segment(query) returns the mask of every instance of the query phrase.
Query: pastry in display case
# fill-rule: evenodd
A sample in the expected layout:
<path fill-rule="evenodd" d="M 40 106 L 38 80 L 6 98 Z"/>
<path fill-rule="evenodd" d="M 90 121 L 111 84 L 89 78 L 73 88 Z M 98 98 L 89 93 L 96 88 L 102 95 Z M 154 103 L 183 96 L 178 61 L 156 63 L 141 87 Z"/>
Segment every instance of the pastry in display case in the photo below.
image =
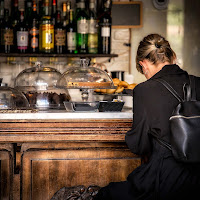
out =
<path fill-rule="evenodd" d="M 67 89 L 65 88 L 57 88 L 57 83 L 60 78 L 61 78 L 62 74 L 56 69 L 51 67 L 47 67 L 43 66 L 41 62 L 36 62 L 34 67 L 28 68 L 19 73 L 15 80 L 14 85 L 14 87 L 23 93 L 26 97 L 29 103 L 32 108 L 36 108 L 40 110 L 53 109 L 63 109 L 64 107 L 63 101 L 68 101 L 70 100 L 70 96 Z"/>
<path fill-rule="evenodd" d="M 0 86 L 0 112 L 7 113 L 10 111 L 19 110 L 28 110 L 29 108 L 29 104 L 24 94 L 17 90 L 13 88 L 6 86 Z"/>

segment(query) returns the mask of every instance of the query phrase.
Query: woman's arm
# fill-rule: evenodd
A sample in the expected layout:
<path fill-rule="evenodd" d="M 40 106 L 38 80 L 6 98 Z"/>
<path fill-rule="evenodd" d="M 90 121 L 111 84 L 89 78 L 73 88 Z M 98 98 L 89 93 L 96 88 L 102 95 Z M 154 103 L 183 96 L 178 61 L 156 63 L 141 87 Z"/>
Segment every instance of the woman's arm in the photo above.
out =
<path fill-rule="evenodd" d="M 150 139 L 148 133 L 150 128 L 148 117 L 148 108 L 147 104 L 148 98 L 147 93 L 144 87 L 143 86 L 142 88 L 143 84 L 138 84 L 140 85 L 136 86 L 133 92 L 133 123 L 132 128 L 131 130 L 127 132 L 125 140 L 130 150 L 134 153 L 140 155 L 145 155 L 150 153 L 151 151 L 151 146 Z"/>

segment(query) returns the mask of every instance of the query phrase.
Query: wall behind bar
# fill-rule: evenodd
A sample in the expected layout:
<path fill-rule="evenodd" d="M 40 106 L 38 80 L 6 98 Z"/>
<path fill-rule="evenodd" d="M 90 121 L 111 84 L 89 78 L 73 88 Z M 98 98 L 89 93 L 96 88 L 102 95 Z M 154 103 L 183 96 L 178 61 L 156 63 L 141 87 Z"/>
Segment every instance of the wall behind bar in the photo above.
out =
<path fill-rule="evenodd" d="M 147 1 L 143 0 L 143 27 L 138 29 L 131 29 L 131 36 L 131 72 L 134 77 L 134 82 L 139 83 L 146 80 L 136 69 L 135 60 L 137 48 L 140 41 L 145 36 L 151 33 L 158 33 L 164 36 L 170 42 L 171 46 L 177 54 L 177 64 L 182 68 L 186 70 L 191 74 L 195 75 L 200 76 L 200 69 L 199 65 L 200 61 L 200 19 L 200 14 L 199 10 L 200 6 L 200 0 L 169 0 L 168 9 L 164 10 L 159 10 L 154 7 L 152 1 Z"/>

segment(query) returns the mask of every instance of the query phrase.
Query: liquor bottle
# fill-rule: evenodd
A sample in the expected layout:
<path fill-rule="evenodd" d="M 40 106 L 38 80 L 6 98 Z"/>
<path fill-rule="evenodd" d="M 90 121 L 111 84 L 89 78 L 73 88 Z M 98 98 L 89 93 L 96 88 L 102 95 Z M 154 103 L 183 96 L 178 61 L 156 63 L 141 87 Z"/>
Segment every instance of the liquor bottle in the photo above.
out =
<path fill-rule="evenodd" d="M 53 53 L 54 51 L 54 26 L 52 21 L 51 18 L 49 11 L 49 0 L 44 0 L 43 9 L 44 15 L 41 20 L 39 28 L 39 51 L 42 53 Z"/>
<path fill-rule="evenodd" d="M 69 12 L 71 8 L 71 2 L 69 1 L 65 2 L 63 2 L 62 7 L 62 15 L 63 27 L 66 27 L 68 25 L 69 21 Z"/>
<path fill-rule="evenodd" d="M 79 4 L 80 8 L 79 12 L 78 12 L 76 17 L 77 25 L 77 45 L 78 53 L 88 53 L 88 16 L 85 10 L 85 2 L 84 0 L 80 0 Z"/>
<path fill-rule="evenodd" d="M 15 29 L 15 27 L 19 22 L 20 17 L 20 13 L 18 9 L 18 0 L 16 0 L 12 1 L 11 15 L 12 19 L 12 25 Z"/>
<path fill-rule="evenodd" d="M 89 24 L 88 39 L 88 53 L 98 53 L 98 38 L 97 21 L 95 9 L 95 4 L 94 0 L 90 0 L 89 7 L 89 21 L 88 19 Z"/>
<path fill-rule="evenodd" d="M 1 25 L 0 36 L 1 34 L 1 52 L 6 53 L 12 53 L 14 49 L 14 36 L 13 29 L 10 18 L 9 17 L 9 10 L 7 9 L 5 9 L 4 15 L 4 19 Z"/>
<path fill-rule="evenodd" d="M 33 6 L 32 17 L 30 21 L 29 32 L 29 49 L 30 53 L 38 53 L 39 51 L 39 17 L 37 13 L 37 7 L 36 0 L 33 0 Z"/>
<path fill-rule="evenodd" d="M 74 13 L 73 9 L 71 9 L 69 15 L 69 23 L 66 28 L 67 36 L 67 53 L 71 53 L 72 54 L 77 53 L 77 45 L 76 38 L 77 30 L 77 26 L 74 20 Z"/>
<path fill-rule="evenodd" d="M 31 21 L 32 15 L 32 9 L 33 5 L 32 4 L 32 0 L 26 0 L 25 3 L 25 16 L 24 17 L 26 25 L 29 26 L 31 22 L 30 19 Z"/>
<path fill-rule="evenodd" d="M 44 14 L 44 13 L 43 10 L 44 12 L 43 4 L 44 6 L 43 1 L 44 0 L 38 0 L 39 14 L 39 20 L 41 20 Z"/>
<path fill-rule="evenodd" d="M 1 0 L 0 3 L 0 24 L 2 24 L 4 17 L 4 0 Z"/>
<path fill-rule="evenodd" d="M 17 46 L 17 52 L 20 53 L 27 53 L 28 51 L 28 28 L 25 22 L 24 17 L 24 12 L 22 9 L 20 12 L 20 21 L 18 25 L 16 27 L 16 34 L 15 38 L 16 36 Z"/>
<path fill-rule="evenodd" d="M 57 15 L 57 0 L 53 0 L 52 3 L 51 16 L 52 21 L 54 26 L 55 26 Z"/>
<path fill-rule="evenodd" d="M 55 48 L 54 46 L 55 50 L 55 53 L 65 53 L 66 51 L 66 30 L 63 26 L 61 20 L 61 12 L 59 11 L 57 11 L 57 15 L 55 27 Z"/>
<path fill-rule="evenodd" d="M 104 5 L 103 12 L 99 19 L 99 30 L 100 28 L 99 35 L 99 44 L 98 49 L 99 47 L 99 53 L 106 54 L 110 54 L 111 48 L 111 26 L 112 22 L 111 13 L 111 0 L 105 0 Z"/>

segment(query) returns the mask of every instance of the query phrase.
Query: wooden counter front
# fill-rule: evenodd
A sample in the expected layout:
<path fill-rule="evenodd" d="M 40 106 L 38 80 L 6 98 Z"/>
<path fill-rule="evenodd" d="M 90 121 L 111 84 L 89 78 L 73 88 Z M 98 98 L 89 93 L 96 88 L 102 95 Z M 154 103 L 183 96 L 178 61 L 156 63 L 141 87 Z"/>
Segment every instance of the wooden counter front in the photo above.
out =
<path fill-rule="evenodd" d="M 18 200 L 19 198 L 23 200 L 50 200 L 53 195 L 61 188 L 67 186 L 67 187 L 81 185 L 89 186 L 94 185 L 104 186 L 113 181 L 125 181 L 128 174 L 141 164 L 140 158 L 131 153 L 124 142 L 125 134 L 132 126 L 132 119 L 59 119 L 38 120 L 28 119 L 22 120 L 18 119 L 16 120 L 0 119 L 0 141 L 2 144 L 13 145 L 14 159 L 13 169 L 7 174 L 11 179 L 11 186 L 19 184 L 20 190 L 20 195 L 15 191 L 11 191 L 7 199 L 11 199 Z M 16 167 L 19 167 L 20 175 L 21 178 L 17 181 L 13 177 L 18 176 Z M 20 166 L 17 166 L 17 157 L 20 157 Z"/>
<path fill-rule="evenodd" d="M 47 120 L 41 119 L 43 120 L 0 120 L 0 142 L 12 142 L 16 143 L 21 142 L 47 142 L 51 141 L 55 142 L 62 141 L 115 141 L 115 142 L 119 141 L 123 142 L 124 140 L 125 133 L 131 128 L 132 120 L 126 119 L 114 119 L 116 120 L 108 119 L 83 119 L 51 120 Z"/>

